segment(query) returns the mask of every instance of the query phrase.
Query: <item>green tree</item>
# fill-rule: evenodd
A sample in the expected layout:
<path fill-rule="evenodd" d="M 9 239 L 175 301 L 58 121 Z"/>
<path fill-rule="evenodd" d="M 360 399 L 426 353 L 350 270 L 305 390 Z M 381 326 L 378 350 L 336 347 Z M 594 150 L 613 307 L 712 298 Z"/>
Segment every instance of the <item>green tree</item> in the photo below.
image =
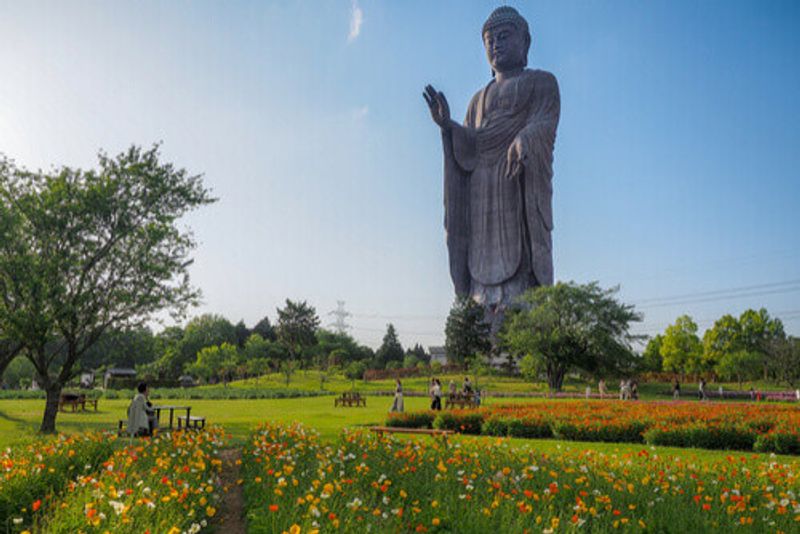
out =
<path fill-rule="evenodd" d="M 284 308 L 277 310 L 278 320 L 276 331 L 278 340 L 284 344 L 289 350 L 290 357 L 294 360 L 300 357 L 307 348 L 313 346 L 316 342 L 316 333 L 319 326 L 319 319 L 314 308 L 304 301 L 296 302 L 287 299 Z"/>
<path fill-rule="evenodd" d="M 174 348 L 166 352 L 158 363 L 161 378 L 176 379 L 183 371 L 186 365 L 195 362 L 200 350 L 207 347 L 218 346 L 224 343 L 237 344 L 237 339 L 235 327 L 230 321 L 218 314 L 203 314 L 194 318 L 188 323 L 183 331 L 183 336 Z"/>
<path fill-rule="evenodd" d="M 527 354 L 520 359 L 519 364 L 519 369 L 522 376 L 528 381 L 534 383 L 539 382 L 545 373 L 546 369 L 544 365 L 545 362 L 543 358 L 536 357 L 531 354 Z"/>
<path fill-rule="evenodd" d="M 19 355 L 10 362 L 5 369 L 4 373 L 0 377 L 4 383 L 13 388 L 20 388 L 25 384 L 29 384 L 35 373 L 35 369 L 31 363 L 26 357 Z"/>
<path fill-rule="evenodd" d="M 157 340 L 148 327 L 138 327 L 126 330 L 110 329 L 102 334 L 94 345 L 89 348 L 78 363 L 80 369 L 90 371 L 104 366 L 111 367 L 120 367 L 133 368 L 138 365 L 148 364 L 156 360 L 158 356 L 157 349 Z"/>
<path fill-rule="evenodd" d="M 220 378 L 227 385 L 228 380 L 231 372 L 238 365 L 240 358 L 238 348 L 234 345 L 228 342 L 203 348 L 197 353 L 196 361 L 187 365 L 185 370 L 187 373 L 201 377 L 207 381 L 211 381 L 212 378 Z"/>
<path fill-rule="evenodd" d="M 697 334 L 698 326 L 687 314 L 677 318 L 675 323 L 667 327 L 664 334 L 660 350 L 664 370 L 681 374 L 682 381 L 687 373 L 694 373 L 703 371 L 702 356 L 702 345 Z"/>
<path fill-rule="evenodd" d="M 388 368 L 388 365 L 392 362 L 398 362 L 401 366 L 404 358 L 404 352 L 396 331 L 392 323 L 388 324 L 386 333 L 383 338 L 381 346 L 376 350 L 375 357 L 376 367 L 382 369 Z"/>
<path fill-rule="evenodd" d="M 366 366 L 364 362 L 359 361 L 355 361 L 350 363 L 345 369 L 344 373 L 346 378 L 350 379 L 354 388 L 355 385 L 355 381 L 363 378 L 366 371 Z"/>
<path fill-rule="evenodd" d="M 417 343 L 413 347 L 406 350 L 406 356 L 412 355 L 416 357 L 419 362 L 428 363 L 430 362 L 430 356 L 421 344 Z"/>
<path fill-rule="evenodd" d="M 659 334 L 649 340 L 649 341 L 642 355 L 642 360 L 641 365 L 644 371 L 658 372 L 663 369 L 663 360 L 660 352 L 663 341 L 663 336 Z"/>
<path fill-rule="evenodd" d="M 763 359 L 761 355 L 743 350 L 736 350 L 731 352 L 724 352 L 715 365 L 714 369 L 718 376 L 726 380 L 736 379 L 740 390 L 742 389 L 743 379 L 755 378 L 761 368 Z"/>
<path fill-rule="evenodd" d="M 259 334 L 262 338 L 268 341 L 276 341 L 277 337 L 274 329 L 270 321 L 268 316 L 265 316 L 254 326 L 251 332 Z"/>
<path fill-rule="evenodd" d="M 285 360 L 280 363 L 280 371 L 284 376 L 286 386 L 289 386 L 291 378 L 295 373 L 298 367 L 296 360 L 291 359 L 289 360 Z"/>
<path fill-rule="evenodd" d="M 489 352 L 492 346 L 490 336 L 490 326 L 485 320 L 483 307 L 468 296 L 462 296 L 456 298 L 447 318 L 445 328 L 446 339 L 445 344 L 449 361 L 463 366 L 475 358 L 479 358 Z"/>
<path fill-rule="evenodd" d="M 641 317 L 632 306 L 617 301 L 615 297 L 618 288 L 603 289 L 595 282 L 583 285 L 560 282 L 552 286 L 543 286 L 530 289 L 519 298 L 519 307 L 508 315 L 501 330 L 500 337 L 504 346 L 518 358 L 530 356 L 539 360 L 538 365 L 544 370 L 550 391 L 560 391 L 564 377 L 571 369 L 600 374 L 629 367 L 633 361 L 631 343 L 641 338 L 629 333 L 631 322 L 641 321 Z"/>
<path fill-rule="evenodd" d="M 235 324 L 234 328 L 236 339 L 237 345 L 240 349 L 244 347 L 245 343 L 249 337 L 251 333 L 249 329 L 246 326 L 243 320 L 241 320 Z"/>
<path fill-rule="evenodd" d="M 0 167 L 0 275 L 0 332 L 25 346 L 25 353 L 36 369 L 37 379 L 47 393 L 41 431 L 54 432 L 60 394 L 65 384 L 76 374 L 76 364 L 106 330 L 142 327 L 154 314 L 167 310 L 178 316 L 198 300 L 199 292 L 190 285 L 188 276 L 189 254 L 196 245 L 190 232 L 177 226 L 178 220 L 187 213 L 214 200 L 202 184 L 201 178 L 161 161 L 157 146 L 147 151 L 135 146 L 113 158 L 100 154 L 97 169 L 87 171 L 65 167 L 47 173 L 22 171 L 5 160 Z"/>
<path fill-rule="evenodd" d="M 768 379 L 768 375 L 770 368 L 770 346 L 777 341 L 785 338 L 784 328 L 780 319 L 771 317 L 766 309 L 762 308 L 757 311 L 749 309 L 742 313 L 739 318 L 741 333 L 740 347 L 744 350 L 760 355 L 761 359 L 764 379 Z"/>
<path fill-rule="evenodd" d="M 800 339 L 793 337 L 773 339 L 768 348 L 770 370 L 779 382 L 784 383 L 793 388 L 800 386 Z"/>
<path fill-rule="evenodd" d="M 11 363 L 18 356 L 22 349 L 22 344 L 14 341 L 0 338 L 0 380 L 4 377 L 6 370 Z"/>
<path fill-rule="evenodd" d="M 735 352 L 743 350 L 741 326 L 738 320 L 730 314 L 726 314 L 716 321 L 712 327 L 706 331 L 703 337 L 703 354 L 702 359 L 706 367 L 714 367 L 720 363 L 725 357 Z M 730 357 L 723 367 L 727 371 L 731 370 L 727 367 L 733 362 L 738 360 L 738 358 L 730 359 Z"/>

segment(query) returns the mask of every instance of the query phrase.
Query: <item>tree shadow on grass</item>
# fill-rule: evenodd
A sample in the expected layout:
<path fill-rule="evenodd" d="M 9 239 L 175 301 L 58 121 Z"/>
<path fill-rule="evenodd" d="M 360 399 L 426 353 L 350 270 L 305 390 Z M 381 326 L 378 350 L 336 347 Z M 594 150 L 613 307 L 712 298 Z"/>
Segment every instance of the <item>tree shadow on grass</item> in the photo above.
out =
<path fill-rule="evenodd" d="M 3 419 L 7 421 L 19 424 L 21 423 L 23 424 L 28 422 L 23 419 L 17 418 L 9 415 L 4 411 L 0 410 L 0 419 Z"/>

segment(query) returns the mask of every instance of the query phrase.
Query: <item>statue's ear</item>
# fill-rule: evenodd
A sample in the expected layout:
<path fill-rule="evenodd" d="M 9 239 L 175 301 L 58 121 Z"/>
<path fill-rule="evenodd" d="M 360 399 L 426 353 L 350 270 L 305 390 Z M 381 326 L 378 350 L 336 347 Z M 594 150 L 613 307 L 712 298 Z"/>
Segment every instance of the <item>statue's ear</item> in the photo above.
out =
<path fill-rule="evenodd" d="M 532 40 L 530 32 L 526 32 L 525 41 L 525 66 L 527 66 L 527 62 L 530 49 L 532 42 Z"/>

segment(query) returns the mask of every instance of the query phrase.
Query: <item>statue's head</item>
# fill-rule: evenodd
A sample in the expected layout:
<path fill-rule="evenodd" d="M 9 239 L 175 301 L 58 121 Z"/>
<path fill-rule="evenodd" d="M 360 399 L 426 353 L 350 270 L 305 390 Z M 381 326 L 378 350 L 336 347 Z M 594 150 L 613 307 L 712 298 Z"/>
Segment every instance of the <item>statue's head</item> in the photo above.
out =
<path fill-rule="evenodd" d="M 512 6 L 502 6 L 493 11 L 483 26 L 482 35 L 489 62 L 494 72 L 503 72 L 527 66 L 527 54 L 532 40 L 527 22 Z"/>

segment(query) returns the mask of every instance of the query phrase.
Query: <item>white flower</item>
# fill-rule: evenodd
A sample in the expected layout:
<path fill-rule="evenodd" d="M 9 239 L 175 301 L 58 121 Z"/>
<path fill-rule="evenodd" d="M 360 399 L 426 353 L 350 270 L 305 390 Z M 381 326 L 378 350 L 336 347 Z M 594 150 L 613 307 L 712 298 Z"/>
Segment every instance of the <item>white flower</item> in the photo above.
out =
<path fill-rule="evenodd" d="M 19 517 L 15 518 L 13 518 L 13 524 L 18 525 L 22 523 L 23 522 L 23 518 Z"/>
<path fill-rule="evenodd" d="M 121 515 L 125 509 L 125 505 L 121 502 L 113 500 L 109 500 L 108 502 L 111 507 L 113 508 L 116 515 Z"/>

